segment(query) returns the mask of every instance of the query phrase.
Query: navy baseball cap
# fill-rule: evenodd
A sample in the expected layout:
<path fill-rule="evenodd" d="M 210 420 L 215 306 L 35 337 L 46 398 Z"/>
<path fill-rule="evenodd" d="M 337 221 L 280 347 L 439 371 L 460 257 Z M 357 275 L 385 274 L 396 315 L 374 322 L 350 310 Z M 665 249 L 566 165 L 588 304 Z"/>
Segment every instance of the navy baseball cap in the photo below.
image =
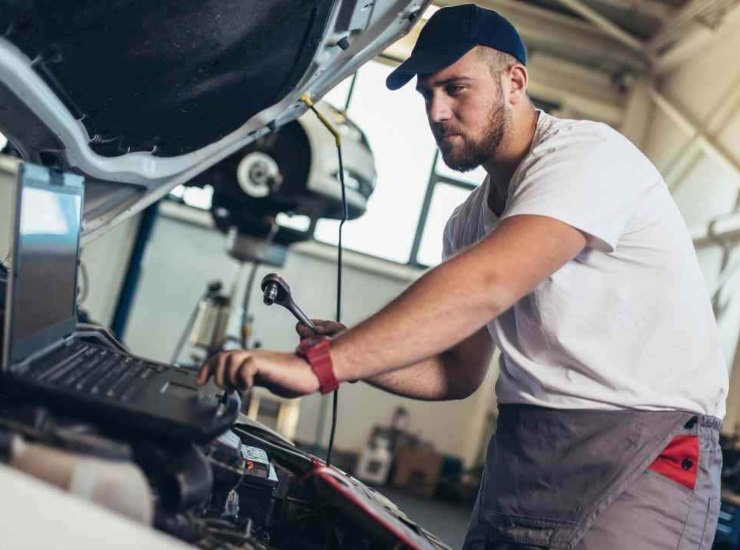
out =
<path fill-rule="evenodd" d="M 433 14 L 422 29 L 410 57 L 390 74 L 386 81 L 387 87 L 392 90 L 400 89 L 416 75 L 434 73 L 454 63 L 477 45 L 483 45 L 511 55 L 523 64 L 526 64 L 525 46 L 519 34 L 511 23 L 495 11 L 482 8 L 474 4 L 466 4 L 439 9 Z"/>

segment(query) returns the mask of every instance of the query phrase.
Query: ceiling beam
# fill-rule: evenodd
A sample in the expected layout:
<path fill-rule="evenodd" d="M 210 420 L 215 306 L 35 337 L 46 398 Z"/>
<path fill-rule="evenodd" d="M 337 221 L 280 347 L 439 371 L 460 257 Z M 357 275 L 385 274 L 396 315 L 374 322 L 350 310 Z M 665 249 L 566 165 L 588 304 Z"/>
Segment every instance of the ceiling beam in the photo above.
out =
<path fill-rule="evenodd" d="M 664 24 L 660 31 L 651 38 L 648 43 L 648 48 L 651 54 L 656 54 L 672 43 L 683 38 L 691 28 L 696 26 L 697 22 L 708 19 L 714 21 L 712 27 L 718 26 L 723 19 L 725 13 L 729 11 L 732 6 L 738 4 L 737 0 L 690 0 L 669 19 Z M 704 28 L 711 27 L 704 21 Z"/>
<path fill-rule="evenodd" d="M 706 130 L 701 124 L 696 121 L 692 120 L 689 116 L 674 105 L 664 96 L 655 89 L 650 89 L 649 93 L 652 100 L 658 108 L 671 118 L 678 126 L 717 160 L 734 172 L 738 179 L 738 184 L 740 184 L 740 161 L 721 143 L 714 137 L 708 134 Z"/>
<path fill-rule="evenodd" d="M 653 67 L 656 75 L 664 74 L 677 68 L 695 56 L 711 47 L 717 40 L 717 32 L 704 27 L 699 27 L 687 32 L 686 36 L 669 49 L 654 57 L 654 63 Z"/>
<path fill-rule="evenodd" d="M 532 97 L 559 104 L 565 112 L 578 112 L 581 116 L 618 126 L 622 120 L 624 98 L 612 81 L 611 74 L 595 70 L 590 70 L 576 64 L 536 51 L 530 58 L 528 65 L 530 75 L 529 92 Z"/>
<path fill-rule="evenodd" d="M 662 2 L 651 0 L 590 0 L 588 4 L 615 9 L 634 14 L 641 15 L 662 21 L 664 21 L 676 14 L 677 8 Z"/>
<path fill-rule="evenodd" d="M 719 27 L 712 29 L 707 26 L 696 23 L 688 27 L 680 38 L 668 49 L 658 54 L 655 58 L 654 71 L 659 75 L 675 69 L 702 52 L 707 51 L 715 45 L 726 39 L 732 39 L 737 31 L 737 26 L 740 22 L 740 5 L 726 13 Z"/>
<path fill-rule="evenodd" d="M 626 46 L 614 37 L 606 35 L 590 23 L 571 16 L 558 13 L 516 0 L 476 0 L 479 5 L 495 10 L 512 22 L 522 36 L 530 51 L 535 50 L 577 61 L 592 67 L 599 67 L 612 72 L 618 72 L 626 69 L 638 73 L 644 72 L 649 64 L 641 54 Z M 434 3 L 441 6 L 458 5 L 460 1 L 452 0 L 439 0 Z"/>
<path fill-rule="evenodd" d="M 587 6 L 579 0 L 556 0 L 562 5 L 577 13 L 592 23 L 607 34 L 618 40 L 623 44 L 631 49 L 641 55 L 645 55 L 645 44 L 593 9 Z"/>

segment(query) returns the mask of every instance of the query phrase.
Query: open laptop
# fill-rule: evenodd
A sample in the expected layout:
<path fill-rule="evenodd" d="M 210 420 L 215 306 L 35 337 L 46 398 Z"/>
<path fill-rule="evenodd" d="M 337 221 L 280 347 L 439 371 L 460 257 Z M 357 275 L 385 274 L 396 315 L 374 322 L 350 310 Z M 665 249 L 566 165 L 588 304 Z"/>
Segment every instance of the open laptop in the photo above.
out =
<path fill-rule="evenodd" d="M 96 342 L 78 330 L 76 305 L 79 244 L 84 185 L 81 176 L 53 172 L 41 167 L 0 156 L 0 211 L 0 221 L 7 219 L 5 246 L 9 251 L 8 279 L 6 291 L 2 364 L 2 382 L 41 403 L 52 401 L 81 416 L 92 417 L 99 423 L 142 430 L 161 437 L 205 441 L 220 434 L 233 423 L 239 413 L 239 399 L 236 394 L 226 395 L 213 384 L 201 388 L 196 385 L 194 372 L 136 357 L 100 339 Z"/>

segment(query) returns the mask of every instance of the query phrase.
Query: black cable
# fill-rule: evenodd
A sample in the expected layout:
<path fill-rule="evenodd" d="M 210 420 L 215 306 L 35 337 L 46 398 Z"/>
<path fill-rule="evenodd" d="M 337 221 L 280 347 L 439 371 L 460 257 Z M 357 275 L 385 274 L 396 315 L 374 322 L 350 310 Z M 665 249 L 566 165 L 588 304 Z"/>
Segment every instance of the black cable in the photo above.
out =
<path fill-rule="evenodd" d="M 343 250 L 342 239 L 343 227 L 348 218 L 348 207 L 346 199 L 346 189 L 344 175 L 342 151 L 340 143 L 337 141 L 337 147 L 339 163 L 339 171 L 341 184 L 342 216 L 339 226 L 338 233 L 338 254 L 337 279 L 336 321 L 341 323 L 342 285 Z"/>
<path fill-rule="evenodd" d="M 346 190 L 341 145 L 337 142 L 341 186 L 342 208 L 342 218 L 339 225 L 338 232 L 338 254 L 337 277 L 336 322 L 341 323 L 342 287 L 343 247 L 342 239 L 343 227 L 348 217 L 348 210 L 346 198 Z M 331 465 L 331 458 L 335 435 L 338 412 L 338 388 L 334 393 L 333 397 L 332 412 L 332 421 L 326 462 L 328 467 Z"/>
<path fill-rule="evenodd" d="M 341 323 L 342 283 L 343 249 L 342 237 L 343 231 L 343 227 L 348 218 L 348 211 L 341 144 L 339 137 L 336 137 L 335 141 L 337 149 L 339 166 L 339 175 L 341 186 L 342 214 L 338 230 L 337 273 L 336 319 L 336 323 Z M 334 391 L 332 409 L 332 420 L 329 440 L 327 452 L 326 465 L 330 467 L 336 429 L 338 405 L 338 389 Z M 313 105 L 310 105 L 311 110 L 321 119 L 321 117 Z"/>

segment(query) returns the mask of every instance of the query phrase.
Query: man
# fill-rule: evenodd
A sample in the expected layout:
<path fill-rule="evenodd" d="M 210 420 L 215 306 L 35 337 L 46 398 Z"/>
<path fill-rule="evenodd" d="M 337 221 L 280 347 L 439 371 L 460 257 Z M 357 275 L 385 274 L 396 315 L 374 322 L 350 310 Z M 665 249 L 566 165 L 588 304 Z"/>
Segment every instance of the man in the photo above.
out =
<path fill-rule="evenodd" d="M 339 381 L 364 380 L 395 394 L 430 400 L 465 398 L 480 386 L 496 343 L 502 355 L 496 390 L 501 412 L 464 548 L 707 549 L 712 544 L 718 511 L 721 458 L 717 438 L 727 390 L 727 376 L 710 302 L 686 228 L 658 171 L 632 144 L 606 125 L 585 121 L 560 120 L 534 108 L 526 94 L 528 80 L 524 44 L 510 23 L 494 12 L 469 5 L 439 9 L 424 28 L 410 58 L 390 75 L 387 86 L 396 90 L 415 76 L 435 138 L 449 167 L 464 171 L 483 165 L 489 176 L 451 216 L 444 234 L 445 262 L 431 270 L 383 310 L 351 329 L 324 322 L 322 328 L 335 337 L 304 339 L 300 354 L 242 351 L 222 354 L 202 367 L 200 382 L 213 375 L 218 384 L 244 390 L 258 384 L 290 397 L 333 389 Z"/>

